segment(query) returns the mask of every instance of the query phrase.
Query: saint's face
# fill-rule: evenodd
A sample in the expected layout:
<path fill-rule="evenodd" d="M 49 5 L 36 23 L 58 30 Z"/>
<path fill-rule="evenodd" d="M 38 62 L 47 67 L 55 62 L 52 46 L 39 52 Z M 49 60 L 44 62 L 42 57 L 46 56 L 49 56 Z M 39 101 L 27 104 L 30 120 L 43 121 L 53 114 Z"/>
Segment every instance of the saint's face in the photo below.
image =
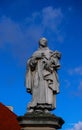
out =
<path fill-rule="evenodd" d="M 47 40 L 45 39 L 41 39 L 39 44 L 41 45 L 39 46 L 46 47 L 47 47 Z"/>

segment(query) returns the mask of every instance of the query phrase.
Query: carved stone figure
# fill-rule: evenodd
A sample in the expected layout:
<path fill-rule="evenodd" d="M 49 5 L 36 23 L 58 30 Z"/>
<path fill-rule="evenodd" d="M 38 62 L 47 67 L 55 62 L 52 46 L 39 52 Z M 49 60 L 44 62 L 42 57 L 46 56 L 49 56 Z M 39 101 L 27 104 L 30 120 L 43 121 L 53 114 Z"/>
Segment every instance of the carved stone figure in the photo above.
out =
<path fill-rule="evenodd" d="M 54 52 L 50 50 L 47 46 L 48 41 L 47 40 L 46 38 L 41 38 L 39 41 L 39 48 L 32 56 L 27 62 L 26 79 L 26 84 L 27 92 L 28 92 L 32 94 L 32 100 L 28 105 L 28 112 L 41 111 L 48 112 L 56 108 L 56 94 L 59 93 L 59 83 L 58 78 L 57 71 L 60 67 L 59 58 L 60 60 L 61 55 L 58 51 L 54 51 Z"/>

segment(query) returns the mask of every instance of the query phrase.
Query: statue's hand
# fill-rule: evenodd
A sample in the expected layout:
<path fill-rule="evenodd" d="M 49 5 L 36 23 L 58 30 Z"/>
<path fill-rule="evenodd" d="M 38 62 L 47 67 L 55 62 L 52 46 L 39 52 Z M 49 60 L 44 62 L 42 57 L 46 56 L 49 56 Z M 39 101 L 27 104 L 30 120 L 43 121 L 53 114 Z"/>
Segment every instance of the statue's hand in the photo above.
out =
<path fill-rule="evenodd" d="M 32 58 L 29 63 L 29 65 L 34 66 L 36 64 L 36 60 L 33 58 Z"/>
<path fill-rule="evenodd" d="M 45 62 L 44 60 L 45 65 L 44 63 L 45 70 L 46 68 L 48 70 L 50 67 L 50 62 L 46 60 Z"/>

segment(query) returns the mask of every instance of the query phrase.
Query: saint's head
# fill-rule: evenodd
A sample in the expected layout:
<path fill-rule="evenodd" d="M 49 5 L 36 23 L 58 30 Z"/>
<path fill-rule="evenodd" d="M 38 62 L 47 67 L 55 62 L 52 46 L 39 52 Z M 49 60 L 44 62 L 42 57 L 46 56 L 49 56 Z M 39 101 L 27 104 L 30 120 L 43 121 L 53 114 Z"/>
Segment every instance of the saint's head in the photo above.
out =
<path fill-rule="evenodd" d="M 40 38 L 39 43 L 39 47 L 44 47 L 42 48 L 47 47 L 47 43 L 48 43 L 47 39 L 44 37 L 42 38 Z"/>

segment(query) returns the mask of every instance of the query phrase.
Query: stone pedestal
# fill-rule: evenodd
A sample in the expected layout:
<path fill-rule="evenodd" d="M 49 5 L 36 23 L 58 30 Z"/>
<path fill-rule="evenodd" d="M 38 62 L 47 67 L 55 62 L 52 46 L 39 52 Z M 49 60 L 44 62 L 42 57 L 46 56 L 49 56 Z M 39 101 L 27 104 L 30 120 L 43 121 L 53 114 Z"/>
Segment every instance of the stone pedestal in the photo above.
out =
<path fill-rule="evenodd" d="M 24 127 L 26 128 L 21 128 L 21 130 L 57 130 L 55 128 L 43 127 Z"/>
<path fill-rule="evenodd" d="M 48 113 L 28 113 L 23 116 L 19 116 L 18 119 L 20 126 L 22 127 L 21 130 L 56 130 L 61 128 L 64 123 L 64 120 L 60 117 L 58 117 L 52 114 Z"/>

